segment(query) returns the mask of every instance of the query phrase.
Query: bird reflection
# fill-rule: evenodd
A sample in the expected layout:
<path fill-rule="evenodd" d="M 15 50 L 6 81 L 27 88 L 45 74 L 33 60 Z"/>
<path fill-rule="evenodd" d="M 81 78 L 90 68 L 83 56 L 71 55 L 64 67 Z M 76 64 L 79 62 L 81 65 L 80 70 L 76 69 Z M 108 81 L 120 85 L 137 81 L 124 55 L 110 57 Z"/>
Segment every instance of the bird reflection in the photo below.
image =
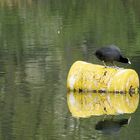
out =
<path fill-rule="evenodd" d="M 102 132 L 102 133 L 107 134 L 111 134 L 118 133 L 120 130 L 124 125 L 128 125 L 130 123 L 131 117 L 128 118 L 130 119 L 128 119 L 124 118 L 126 119 L 112 120 L 106 120 L 100 121 L 95 125 L 95 129 Z"/>

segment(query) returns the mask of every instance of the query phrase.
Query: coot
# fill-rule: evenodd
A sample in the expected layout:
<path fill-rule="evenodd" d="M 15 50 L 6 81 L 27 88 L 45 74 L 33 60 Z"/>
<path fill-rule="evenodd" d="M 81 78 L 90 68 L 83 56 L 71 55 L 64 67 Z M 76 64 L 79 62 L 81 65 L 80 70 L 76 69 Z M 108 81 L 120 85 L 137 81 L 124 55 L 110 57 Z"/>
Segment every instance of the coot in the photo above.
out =
<path fill-rule="evenodd" d="M 118 61 L 118 62 L 131 64 L 131 63 L 128 58 L 123 57 L 121 53 L 119 48 L 118 47 L 114 45 L 111 45 L 109 46 L 97 49 L 95 53 L 96 57 L 101 60 L 104 64 L 106 66 L 105 62 L 109 62 L 113 64 L 114 64 L 114 61 Z"/>
<path fill-rule="evenodd" d="M 95 125 L 95 129 L 99 131 L 101 131 L 105 134 L 111 134 L 118 133 L 123 126 L 128 125 L 131 119 L 131 116 L 129 119 L 125 119 L 115 120 L 108 120 L 100 121 Z"/>

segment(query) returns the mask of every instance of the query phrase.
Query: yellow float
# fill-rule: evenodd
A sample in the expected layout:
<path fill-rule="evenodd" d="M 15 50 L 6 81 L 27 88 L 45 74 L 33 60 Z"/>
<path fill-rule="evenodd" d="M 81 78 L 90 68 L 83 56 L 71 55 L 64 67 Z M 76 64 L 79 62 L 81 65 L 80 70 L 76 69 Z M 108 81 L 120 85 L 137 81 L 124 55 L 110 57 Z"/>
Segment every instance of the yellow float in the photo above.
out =
<path fill-rule="evenodd" d="M 134 71 L 136 70 L 119 68 L 106 67 L 99 65 L 89 63 L 82 61 L 77 61 L 71 66 L 67 79 L 67 87 L 69 90 L 70 91 L 78 91 L 91 92 L 95 91 L 102 92 L 135 92 L 138 90 L 139 86 L 139 79 L 137 73 Z"/>
<path fill-rule="evenodd" d="M 92 116 L 93 115 L 97 116 L 102 115 L 117 115 L 127 113 L 134 113 L 138 106 L 139 102 L 139 93 L 132 93 L 134 94 L 126 93 L 101 93 L 86 92 L 82 93 L 76 92 L 70 91 L 72 92 L 67 93 L 67 101 L 69 109 L 72 114 L 72 116 L 77 117 L 83 117 L 83 118 Z"/>

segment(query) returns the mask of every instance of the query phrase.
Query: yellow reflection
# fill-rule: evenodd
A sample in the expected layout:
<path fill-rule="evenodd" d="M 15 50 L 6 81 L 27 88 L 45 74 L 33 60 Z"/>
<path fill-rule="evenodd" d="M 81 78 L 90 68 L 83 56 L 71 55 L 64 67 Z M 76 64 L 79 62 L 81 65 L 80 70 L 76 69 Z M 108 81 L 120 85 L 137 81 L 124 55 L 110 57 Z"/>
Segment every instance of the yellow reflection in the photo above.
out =
<path fill-rule="evenodd" d="M 116 93 L 93 93 L 87 92 L 82 93 L 76 92 L 70 92 L 68 93 L 67 94 L 67 100 L 68 106 L 70 111 L 74 117 L 89 117 L 92 115 L 98 115 L 96 116 L 103 115 L 115 115 L 127 113 L 133 113 L 137 109 L 139 101 L 139 94 L 137 93 L 130 94 L 128 93 L 122 93 L 124 94 Z"/>

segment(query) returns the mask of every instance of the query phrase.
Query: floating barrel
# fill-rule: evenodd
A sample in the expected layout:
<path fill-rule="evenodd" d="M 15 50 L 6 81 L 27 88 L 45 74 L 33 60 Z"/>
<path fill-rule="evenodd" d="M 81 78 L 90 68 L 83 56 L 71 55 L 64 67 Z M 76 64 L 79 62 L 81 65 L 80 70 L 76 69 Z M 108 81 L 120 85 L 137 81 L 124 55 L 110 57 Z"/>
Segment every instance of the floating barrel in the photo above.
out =
<path fill-rule="evenodd" d="M 67 84 L 67 88 L 71 91 L 88 91 L 93 92 L 91 91 L 104 92 L 134 92 L 138 90 L 139 86 L 139 79 L 137 73 L 134 71 L 136 70 L 119 68 L 106 67 L 99 65 L 89 63 L 81 61 L 76 61 L 71 67 L 69 73 L 68 72 Z"/>
<path fill-rule="evenodd" d="M 138 106 L 139 102 L 139 93 L 135 93 L 131 94 L 127 93 L 120 94 L 122 93 L 102 93 L 104 94 L 90 92 L 86 92 L 82 93 L 70 91 L 70 92 L 67 93 L 67 101 L 69 109 L 72 114 L 72 116 L 77 117 L 81 117 L 83 118 L 93 116 L 107 115 L 111 115 L 128 114 L 134 113 Z"/>

